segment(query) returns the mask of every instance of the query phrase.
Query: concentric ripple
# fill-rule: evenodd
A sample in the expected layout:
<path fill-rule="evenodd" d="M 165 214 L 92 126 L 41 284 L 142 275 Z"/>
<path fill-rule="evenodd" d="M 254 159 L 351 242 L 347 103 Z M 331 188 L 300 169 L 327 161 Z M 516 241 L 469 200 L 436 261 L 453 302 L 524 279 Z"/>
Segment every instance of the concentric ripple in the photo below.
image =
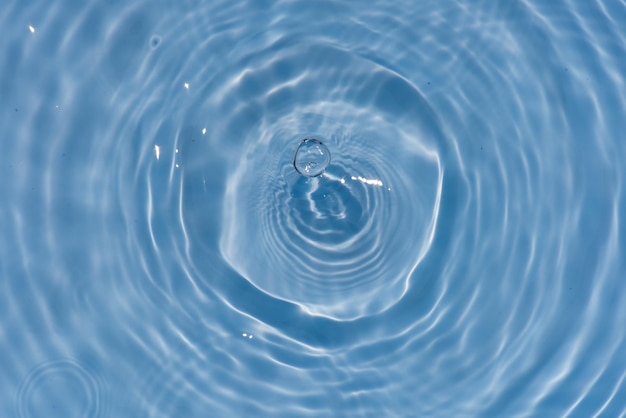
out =
<path fill-rule="evenodd" d="M 344 104 L 304 107 L 284 115 L 265 128 L 259 141 L 250 146 L 229 180 L 224 206 L 224 229 L 220 243 L 225 259 L 259 289 L 282 299 L 296 303 L 312 314 L 347 319 L 378 312 L 387 308 L 400 298 L 406 289 L 411 272 L 427 250 L 435 223 L 441 187 L 442 175 L 436 153 L 407 130 L 377 116 L 373 112 Z M 319 138 L 333 150 L 333 161 L 324 174 L 314 178 L 303 177 L 294 170 L 291 160 L 297 140 L 303 133 Z"/>
<path fill-rule="evenodd" d="M 626 29 L 623 2 L 570 0 L 498 2 L 455 1 L 395 2 L 280 1 L 82 2 L 32 0 L 0 7 L 0 81 L 4 163 L 0 165 L 0 233 L 0 416 L 124 416 L 156 418 L 222 416 L 487 416 L 621 416 L 626 408 L 626 289 L 623 284 L 626 192 L 626 142 L 624 138 Z M 77 358 L 40 362 L 71 354 Z"/>
<path fill-rule="evenodd" d="M 16 404 L 18 417 L 23 418 L 52 416 L 75 417 L 99 417 L 101 413 L 101 402 L 102 390 L 100 382 L 86 367 L 71 359 L 60 359 L 41 364 L 31 371 L 24 379 L 17 393 Z"/>

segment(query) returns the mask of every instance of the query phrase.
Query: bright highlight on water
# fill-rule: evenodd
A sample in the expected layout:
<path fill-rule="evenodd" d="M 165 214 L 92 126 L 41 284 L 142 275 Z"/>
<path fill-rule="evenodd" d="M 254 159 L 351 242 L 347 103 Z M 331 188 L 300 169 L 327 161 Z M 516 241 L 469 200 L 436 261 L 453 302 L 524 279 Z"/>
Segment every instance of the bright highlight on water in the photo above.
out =
<path fill-rule="evenodd" d="M 301 174 L 308 177 L 315 177 L 321 175 L 326 169 L 330 163 L 330 152 L 326 146 L 319 140 L 311 138 L 307 138 L 302 141 L 298 147 L 295 154 L 293 163 L 296 170 Z"/>
<path fill-rule="evenodd" d="M 9 157 L 0 170 L 0 418 L 237 417 L 288 416 L 626 418 L 626 147 L 623 116 L 626 108 L 626 0 L 436 1 L 326 1 L 313 8 L 308 1 L 190 1 L 28 1 L 6 1 L 0 9 L 0 117 L 2 153 Z"/>

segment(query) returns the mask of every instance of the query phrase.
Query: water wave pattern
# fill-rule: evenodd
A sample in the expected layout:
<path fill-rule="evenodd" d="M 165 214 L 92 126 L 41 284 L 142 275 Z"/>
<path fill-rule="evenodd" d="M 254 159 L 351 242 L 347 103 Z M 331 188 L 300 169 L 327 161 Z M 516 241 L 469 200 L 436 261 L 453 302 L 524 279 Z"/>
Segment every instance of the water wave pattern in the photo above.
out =
<path fill-rule="evenodd" d="M 0 12 L 0 117 L 4 163 L 0 165 L 0 416 L 172 417 L 237 416 L 623 416 L 626 412 L 625 174 L 626 136 L 622 121 L 626 108 L 626 5 L 622 1 L 467 1 L 385 2 L 221 1 L 35 2 L 10 1 Z M 330 165 L 319 177 L 304 177 L 294 169 L 294 152 L 305 137 L 321 140 L 332 154 Z"/>
<path fill-rule="evenodd" d="M 90 371 L 72 359 L 58 359 L 40 364 L 25 377 L 20 386 L 17 396 L 17 417 L 31 417 L 48 416 L 52 410 L 55 416 L 98 417 L 102 416 L 101 399 L 104 395 L 102 385 Z"/>
<path fill-rule="evenodd" d="M 311 109 L 292 110 L 287 118 L 280 118 L 269 126 L 262 123 L 258 132 L 252 132 L 247 150 L 228 182 L 223 208 L 223 229 L 220 241 L 222 253 L 231 266 L 262 291 L 298 305 L 307 313 L 339 319 L 354 319 L 387 309 L 398 301 L 409 286 L 410 276 L 427 250 L 433 236 L 441 190 L 442 175 L 435 151 L 427 149 L 418 138 L 429 134 L 416 129 L 417 122 L 411 119 L 405 126 L 360 112 L 348 103 L 332 104 L 324 103 Z M 314 132 L 333 152 L 332 164 L 321 177 L 307 178 L 295 171 L 292 163 L 294 150 L 301 132 Z M 375 84 L 399 82 L 402 89 L 411 87 L 388 74 L 372 76 Z M 376 91 L 374 86 L 360 85 L 359 87 Z M 330 81 L 319 80 L 319 85 L 330 85 Z"/>

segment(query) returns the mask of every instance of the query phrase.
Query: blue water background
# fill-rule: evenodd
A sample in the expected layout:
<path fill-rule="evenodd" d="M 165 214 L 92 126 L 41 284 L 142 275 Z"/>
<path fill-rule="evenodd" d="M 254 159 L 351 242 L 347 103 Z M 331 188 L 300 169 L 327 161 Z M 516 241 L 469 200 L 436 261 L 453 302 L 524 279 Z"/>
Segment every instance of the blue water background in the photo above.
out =
<path fill-rule="evenodd" d="M 626 417 L 626 124 L 626 3 L 622 0 L 563 1 L 222 1 L 3 1 L 0 16 L 0 417 L 242 417 L 267 416 L 426 417 Z M 324 176 L 308 179 L 296 173 L 291 162 L 298 142 L 310 136 L 324 141 L 333 156 Z"/>

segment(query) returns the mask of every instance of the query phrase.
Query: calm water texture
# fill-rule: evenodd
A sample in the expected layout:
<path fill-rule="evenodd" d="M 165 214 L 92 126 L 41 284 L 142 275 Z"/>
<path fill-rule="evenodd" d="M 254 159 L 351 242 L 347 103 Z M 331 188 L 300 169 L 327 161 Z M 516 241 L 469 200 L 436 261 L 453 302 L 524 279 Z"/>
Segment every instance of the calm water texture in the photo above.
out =
<path fill-rule="evenodd" d="M 626 417 L 626 127 L 626 3 L 622 0 L 356 2 L 252 1 L 7 1 L 0 7 L 0 237 L 0 417 L 218 417 L 288 416 L 405 417 Z M 329 148 L 330 164 L 322 176 L 304 177 L 294 169 L 294 152 L 304 138 L 317 138 Z"/>

